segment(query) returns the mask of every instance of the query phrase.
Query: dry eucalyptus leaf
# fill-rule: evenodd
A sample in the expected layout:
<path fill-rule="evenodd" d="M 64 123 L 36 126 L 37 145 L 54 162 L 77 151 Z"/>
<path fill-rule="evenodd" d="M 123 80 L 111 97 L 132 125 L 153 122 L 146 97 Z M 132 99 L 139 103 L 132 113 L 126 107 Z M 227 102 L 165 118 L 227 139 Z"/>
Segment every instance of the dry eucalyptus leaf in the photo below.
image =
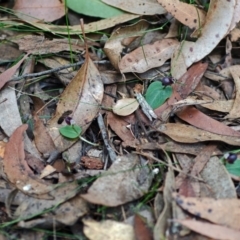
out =
<path fill-rule="evenodd" d="M 236 190 L 232 180 L 226 168 L 222 163 L 219 158 L 215 156 L 216 157 L 211 157 L 200 174 L 203 180 L 205 185 L 204 187 L 208 191 L 201 191 L 200 195 L 203 197 L 210 196 L 216 199 L 232 198 L 236 198 Z M 218 181 L 215 180 L 218 179 Z M 208 193 L 210 194 L 205 194 Z"/>
<path fill-rule="evenodd" d="M 87 220 L 83 220 L 84 226 L 84 234 L 91 240 L 135 240 L 134 230 L 132 226 L 124 223 L 118 222 L 111 220 L 107 220 L 100 222 L 95 221 L 86 219 Z"/>
<path fill-rule="evenodd" d="M 50 208 L 60 205 L 60 207 L 56 209 L 53 211 L 57 212 L 59 208 L 62 209 L 60 212 L 59 214 L 63 211 L 64 211 L 64 207 L 63 209 L 60 204 L 63 204 L 68 200 L 74 197 L 78 193 L 79 189 L 79 185 L 74 181 L 72 182 L 68 182 L 60 184 L 50 193 L 56 198 L 52 199 L 37 199 L 29 197 L 24 201 L 20 203 L 20 204 L 16 210 L 15 214 L 14 212 L 15 217 L 27 218 L 31 218 L 33 216 L 37 214 L 43 214 L 43 211 L 48 209 L 52 211 L 53 209 Z M 84 210 L 87 207 L 83 207 Z"/>
<path fill-rule="evenodd" d="M 139 106 L 139 105 L 138 101 L 134 98 L 124 98 L 119 100 L 118 100 L 115 105 L 114 105 L 112 110 L 113 110 L 114 113 L 120 116 L 125 116 L 129 115 L 135 111 Z"/>
<path fill-rule="evenodd" d="M 131 0 L 133 1 L 125 0 L 102 0 L 102 2 L 103 2 L 114 7 L 119 8 L 125 11 L 136 14 L 143 15 L 158 15 L 166 13 L 166 10 L 159 5 L 155 0 Z"/>
<path fill-rule="evenodd" d="M 72 111 L 72 118 L 75 120 L 76 124 L 82 127 L 82 133 L 86 132 L 85 131 L 99 112 L 99 107 L 102 101 L 103 95 L 103 85 L 100 74 L 98 70 L 92 61 L 88 56 L 85 63 L 82 66 L 75 77 L 73 79 L 67 86 L 62 94 L 58 103 L 55 115 L 50 121 L 48 126 L 48 130 L 55 144 L 60 152 L 64 151 L 74 144 L 77 141 L 65 139 L 59 132 L 59 128 L 65 125 L 66 123 L 59 124 L 58 121 L 59 119 L 65 112 Z"/>
<path fill-rule="evenodd" d="M 166 123 L 168 124 L 163 124 L 157 129 L 161 132 L 167 135 L 174 140 L 178 142 L 185 143 L 194 143 L 208 141 L 221 141 L 229 144 L 235 146 L 240 146 L 240 140 L 238 136 L 230 136 L 217 134 L 213 133 L 184 124 L 172 123 Z"/>
<path fill-rule="evenodd" d="M 179 206 L 188 212 L 194 215 L 210 221 L 214 223 L 222 225 L 238 230 L 240 230 L 239 215 L 240 217 L 240 202 L 237 198 L 231 199 L 221 199 L 207 198 L 203 198 L 185 197 L 181 195 L 173 194 L 174 199 Z"/>
<path fill-rule="evenodd" d="M 65 15 L 65 9 L 64 4 L 62 1 L 56 0 L 51 0 L 49 3 L 49 0 L 34 1 L 30 0 L 20 0 L 16 1 L 13 9 L 16 11 L 16 15 L 20 18 L 24 20 L 32 22 L 33 21 L 37 21 L 35 22 L 42 21 L 51 22 L 60 18 Z"/>
<path fill-rule="evenodd" d="M 138 155 L 129 154 L 117 158 L 105 174 L 102 174 L 92 185 L 88 190 L 87 194 L 83 194 L 82 197 L 86 200 L 92 203 L 99 204 L 106 206 L 117 206 L 125 203 L 131 201 L 135 200 L 143 196 L 148 190 L 151 184 L 153 177 L 149 170 L 147 165 L 141 167 Z"/>
<path fill-rule="evenodd" d="M 133 41 L 136 37 L 143 36 L 145 31 L 149 25 L 147 21 L 143 20 L 140 21 L 130 26 L 124 26 L 116 29 L 111 35 L 111 36 L 104 46 L 104 51 L 106 55 L 107 55 L 112 64 L 117 70 L 119 69 L 118 65 L 121 58 L 121 54 L 123 49 Z M 128 42 L 128 44 L 125 43 Z"/>
<path fill-rule="evenodd" d="M 54 198 L 50 195 L 48 193 L 54 189 L 54 185 L 49 185 L 41 180 L 36 176 L 34 174 L 28 165 L 25 159 L 24 147 L 23 138 L 23 133 L 27 130 L 28 125 L 24 124 L 26 125 L 22 125 L 16 129 L 10 138 L 5 148 L 5 152 L 3 162 L 4 173 L 6 174 L 7 178 L 10 182 L 16 186 L 16 188 L 28 195 L 33 196 L 39 198 L 50 199 Z"/>
<path fill-rule="evenodd" d="M 201 35 L 196 42 L 184 41 L 184 43 L 175 53 L 172 59 L 171 65 L 172 67 L 172 76 L 177 79 L 178 79 L 186 72 L 186 68 L 190 66 L 195 62 L 199 61 L 213 50 L 228 32 L 234 13 L 235 1 L 216 0 L 212 0 L 206 17 L 206 21 L 201 31 Z M 228 9 L 228 11 L 225 10 Z M 221 26 L 221 28 L 218 27 Z"/>
<path fill-rule="evenodd" d="M 230 72 L 234 80 L 236 90 L 236 94 L 233 105 L 229 113 L 225 118 L 234 119 L 239 118 L 240 116 L 240 65 L 237 65 L 229 67 Z"/>
<path fill-rule="evenodd" d="M 170 39 L 162 39 L 152 44 L 148 44 L 140 47 L 130 53 L 125 55 L 120 62 L 119 66 L 120 70 L 122 73 L 131 72 L 136 72 L 141 73 L 146 71 L 149 69 L 156 67 L 162 66 L 168 59 L 172 57 L 173 52 L 176 50 L 180 43 L 176 40 Z"/>
<path fill-rule="evenodd" d="M 127 14 L 122 14 L 115 17 L 104 19 L 102 19 L 98 21 L 89 23 L 90 24 L 84 24 L 84 29 L 85 33 L 100 31 L 101 30 L 110 28 L 122 23 L 127 22 L 134 19 L 139 18 L 139 15 L 133 14 L 129 14 L 125 13 Z M 50 32 L 54 34 L 69 35 L 67 34 L 74 35 L 80 34 L 82 33 L 81 29 L 80 24 L 72 26 L 61 26 L 51 25 L 43 23 L 37 22 L 27 22 L 30 24 L 44 31 Z"/>
<path fill-rule="evenodd" d="M 187 26 L 192 29 L 197 29 L 201 27 L 205 21 L 205 12 L 194 5 L 185 3 L 178 0 L 158 0 L 158 3 L 168 12 L 176 19 L 183 24 Z"/>
<path fill-rule="evenodd" d="M 230 240 L 239 240 L 240 231 L 237 231 L 227 227 L 209 223 L 208 222 L 204 222 L 197 220 L 178 220 L 177 222 L 181 224 L 195 232 L 208 237 L 207 239 Z M 206 239 L 205 237 L 203 238 L 203 237 L 200 239 Z"/>

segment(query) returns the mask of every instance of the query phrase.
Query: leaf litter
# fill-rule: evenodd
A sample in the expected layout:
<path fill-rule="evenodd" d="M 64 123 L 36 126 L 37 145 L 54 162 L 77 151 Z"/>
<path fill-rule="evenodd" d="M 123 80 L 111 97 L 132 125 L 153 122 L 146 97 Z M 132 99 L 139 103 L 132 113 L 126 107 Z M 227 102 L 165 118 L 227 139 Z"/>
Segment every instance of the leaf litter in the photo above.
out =
<path fill-rule="evenodd" d="M 65 7 L 63 2 L 56 2 L 54 7 L 45 2 L 43 8 L 35 1 L 31 1 L 36 9 L 30 9 L 20 0 L 13 7 L 28 16 L 19 13 L 15 16 L 5 14 L 0 23 L 6 28 L 1 31 L 1 39 L 8 42 L 13 50 L 9 58 L 2 53 L 0 71 L 0 124 L 1 190 L 0 199 L 2 203 L 1 214 L 6 216 L 0 227 L 3 233 L 9 231 L 9 226 L 15 226 L 30 233 L 32 228 L 53 229 L 48 235 L 62 239 L 63 234 L 73 239 L 155 239 L 190 239 L 238 239 L 239 230 L 239 151 L 239 58 L 238 54 L 239 26 L 239 1 L 140 1 L 110 1 L 104 0 L 100 7 L 107 6 L 101 13 L 105 19 L 92 18 L 96 13 L 91 10 L 88 17 L 84 16 L 85 24 L 79 24 L 80 15 L 71 26 L 65 16 L 72 22 L 79 9 Z M 7 235 L 12 237 L 17 233 L 13 227 Z M 143 212 L 152 217 L 144 219 Z M 63 17 L 53 23 L 46 23 Z M 150 111 L 155 117 L 149 118 Z M 78 7 L 83 8 L 80 1 Z"/>

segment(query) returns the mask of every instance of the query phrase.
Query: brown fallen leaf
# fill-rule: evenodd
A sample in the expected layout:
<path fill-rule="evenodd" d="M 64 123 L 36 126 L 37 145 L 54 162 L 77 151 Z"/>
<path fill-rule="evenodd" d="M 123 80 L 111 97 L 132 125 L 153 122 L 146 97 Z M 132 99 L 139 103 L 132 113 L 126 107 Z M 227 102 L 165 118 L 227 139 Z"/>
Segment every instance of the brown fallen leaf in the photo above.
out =
<path fill-rule="evenodd" d="M 128 26 L 124 26 L 116 29 L 111 35 L 111 36 L 107 41 L 103 49 L 105 53 L 116 70 L 119 70 L 119 62 L 121 58 L 121 54 L 123 50 L 127 46 L 135 39 L 140 36 L 142 37 L 149 24 L 146 20 L 141 20 L 136 23 Z"/>
<path fill-rule="evenodd" d="M 201 30 L 201 35 L 196 42 L 184 41 L 184 43 L 180 48 L 176 50 L 173 56 L 171 63 L 172 76 L 177 79 L 178 79 L 185 73 L 187 68 L 195 62 L 199 61 L 213 50 L 217 45 L 224 37 L 228 33 L 231 22 L 233 18 L 235 5 L 235 1 L 213 0 L 210 4 L 205 23 Z M 223 26 L 220 29 L 219 26 Z M 226 13 L 226 8 L 228 10 Z"/>
<path fill-rule="evenodd" d="M 108 3 L 107 4 L 131 13 L 142 15 L 153 15 L 158 14 L 158 15 L 166 13 L 165 9 L 163 8 L 158 4 L 157 4 L 155 0 L 150 0 L 146 1 L 142 0 L 136 0 L 132 1 L 126 0 L 101 0 L 106 3 Z"/>
<path fill-rule="evenodd" d="M 66 39 L 50 39 L 42 37 L 44 36 L 32 35 L 18 35 L 20 36 L 16 36 L 13 38 L 9 40 L 19 45 L 19 49 L 32 54 L 41 54 L 54 53 L 58 53 L 62 51 L 69 51 L 70 46 L 71 46 L 71 50 L 75 52 L 81 51 L 84 49 L 84 45 L 81 41 L 71 40 L 70 43 L 72 45 L 69 45 L 69 41 Z"/>
<path fill-rule="evenodd" d="M 174 193 L 173 198 L 179 206 L 188 212 L 196 216 L 210 221 L 217 224 L 221 225 L 238 230 L 240 230 L 240 225 L 239 221 L 240 215 L 240 202 L 238 198 L 232 199 L 221 199 L 207 198 L 203 198 L 185 197 Z"/>
<path fill-rule="evenodd" d="M 0 75 L 0 89 L 11 79 L 17 70 L 23 62 L 28 56 L 28 54 L 24 56 L 17 64 L 12 67 L 8 69 Z"/>
<path fill-rule="evenodd" d="M 106 206 L 117 206 L 125 203 L 131 201 L 138 199 L 146 193 L 151 184 L 153 177 L 149 170 L 147 165 L 141 167 L 138 155 L 129 154 L 124 156 L 118 157 L 113 163 L 110 168 L 95 181 L 88 190 L 87 194 L 81 194 L 82 197 L 89 202 Z"/>
<path fill-rule="evenodd" d="M 42 0 L 41 2 L 34 0 L 20 0 L 16 1 L 13 9 L 16 11 L 16 15 L 20 18 L 24 20 L 33 21 L 37 21 L 35 22 L 42 20 L 49 22 L 51 22 L 60 18 L 65 15 L 65 10 L 64 3 L 60 1 L 56 0 L 51 0 L 51 2 L 48 1 L 50 0 Z"/>
<path fill-rule="evenodd" d="M 194 107 L 189 106 L 191 107 L 187 107 L 183 110 L 175 114 L 179 117 L 179 118 L 187 122 L 192 125 L 209 132 L 223 135 L 228 136 L 236 136 L 234 137 L 240 136 L 240 133 L 232 129 L 226 125 L 208 116 L 200 111 Z"/>
<path fill-rule="evenodd" d="M 161 124 L 158 128 L 159 131 L 167 135 L 174 140 L 178 142 L 185 143 L 194 143 L 208 141 L 220 141 L 236 146 L 240 146 L 240 141 L 239 136 L 235 136 L 223 135 L 213 133 L 193 127 L 188 125 L 176 123 L 168 123 L 166 124 Z"/>
<path fill-rule="evenodd" d="M 49 122 L 48 127 L 48 131 L 52 138 L 59 151 L 61 152 L 65 150 L 74 144 L 78 139 L 74 140 L 70 140 L 63 137 L 59 132 L 59 128 L 67 124 L 64 122 L 59 125 L 59 120 L 65 112 L 72 111 L 71 117 L 72 117 L 77 125 L 81 126 L 83 134 L 101 109 L 99 107 L 102 101 L 103 95 L 103 85 L 100 74 L 98 70 L 88 55 L 85 62 L 82 66 L 75 77 L 73 79 L 67 86 L 61 96 L 57 106 L 56 112 L 54 116 Z"/>
<path fill-rule="evenodd" d="M 205 222 L 194 220 L 178 220 L 176 221 L 190 229 L 203 235 L 212 238 L 210 239 L 227 240 L 239 240 L 240 232 L 227 227 L 217 225 Z"/>
<path fill-rule="evenodd" d="M 179 45 L 179 43 L 177 40 L 169 39 L 163 39 L 151 44 L 147 44 L 138 48 L 130 53 L 125 55 L 122 59 L 119 64 L 119 68 L 122 73 L 131 72 L 136 72 L 141 73 L 146 71 L 149 69 L 156 67 L 162 66 L 172 55 Z"/>
<path fill-rule="evenodd" d="M 6 174 L 7 178 L 10 182 L 16 186 L 16 188 L 28 195 L 39 198 L 50 199 L 54 198 L 52 196 L 47 194 L 54 189 L 54 186 L 49 185 L 34 175 L 34 174 L 27 164 L 25 160 L 24 146 L 23 139 L 23 133 L 27 130 L 28 125 L 24 124 L 17 128 L 12 135 L 9 140 L 6 146 L 5 151 L 3 162 L 4 173 Z"/>
<path fill-rule="evenodd" d="M 205 12 L 201 9 L 197 8 L 195 5 L 182 2 L 174 0 L 158 0 L 158 2 L 167 12 L 171 13 L 172 16 L 180 22 L 185 25 L 192 29 L 197 29 L 201 27 L 205 21 Z"/>
<path fill-rule="evenodd" d="M 136 238 L 136 240 L 152 240 L 153 238 L 152 234 L 146 222 L 141 215 L 137 214 L 135 214 L 134 221 L 134 230 Z"/>

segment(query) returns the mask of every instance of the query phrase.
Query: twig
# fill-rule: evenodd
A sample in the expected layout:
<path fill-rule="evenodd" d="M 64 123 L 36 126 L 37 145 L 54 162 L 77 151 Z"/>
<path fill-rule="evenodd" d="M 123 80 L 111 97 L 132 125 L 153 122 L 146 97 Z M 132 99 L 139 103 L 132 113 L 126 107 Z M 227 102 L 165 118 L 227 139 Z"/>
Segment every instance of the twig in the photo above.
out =
<path fill-rule="evenodd" d="M 72 67 L 78 66 L 83 64 L 85 61 L 83 60 L 72 64 L 65 65 L 60 67 L 48 70 L 37 73 L 26 74 L 21 76 L 12 78 L 10 81 L 16 81 L 27 78 L 34 77 L 38 77 L 40 76 L 49 74 L 54 72 L 58 72 L 58 71 Z M 103 61 L 94 61 L 94 63 L 103 64 L 107 62 L 106 60 L 101 60 Z"/>
<path fill-rule="evenodd" d="M 104 144 L 106 147 L 109 154 L 109 156 L 112 162 L 114 162 L 116 160 L 117 156 L 116 154 L 110 145 L 108 140 L 107 133 L 103 119 L 102 115 L 99 113 L 98 119 L 96 120 L 98 120 L 98 124 L 101 132 L 104 143 Z"/>

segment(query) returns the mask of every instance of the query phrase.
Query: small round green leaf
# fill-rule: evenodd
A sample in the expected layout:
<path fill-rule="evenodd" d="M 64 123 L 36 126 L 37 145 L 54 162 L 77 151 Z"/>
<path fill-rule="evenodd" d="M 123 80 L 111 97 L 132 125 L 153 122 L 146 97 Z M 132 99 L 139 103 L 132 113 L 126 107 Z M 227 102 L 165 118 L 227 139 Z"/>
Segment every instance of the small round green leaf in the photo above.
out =
<path fill-rule="evenodd" d="M 67 125 L 65 126 L 60 128 L 59 130 L 60 134 L 67 138 L 74 139 L 80 136 L 80 135 L 82 131 L 81 127 L 76 125 Z"/>
<path fill-rule="evenodd" d="M 151 83 L 148 88 L 145 96 L 146 100 L 150 106 L 154 109 L 158 108 L 160 106 L 171 96 L 173 91 L 171 86 L 164 87 L 160 81 L 156 81 L 156 82 Z"/>

